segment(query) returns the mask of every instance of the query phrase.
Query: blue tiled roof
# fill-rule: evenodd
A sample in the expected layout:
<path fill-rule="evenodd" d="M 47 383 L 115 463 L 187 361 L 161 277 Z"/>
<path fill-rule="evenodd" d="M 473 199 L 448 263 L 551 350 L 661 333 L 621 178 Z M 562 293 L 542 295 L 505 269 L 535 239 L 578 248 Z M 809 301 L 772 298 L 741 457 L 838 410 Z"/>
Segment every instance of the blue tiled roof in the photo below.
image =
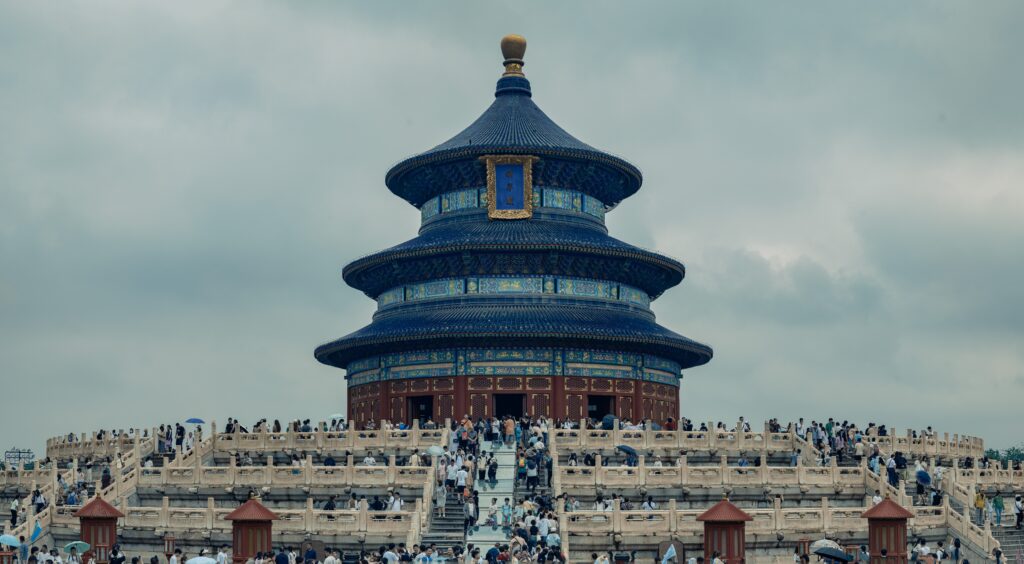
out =
<path fill-rule="evenodd" d="M 479 178 L 469 179 L 482 175 L 482 167 L 476 161 L 482 155 L 497 153 L 530 154 L 542 158 L 535 175 L 542 184 L 547 169 L 551 169 L 551 174 L 567 174 L 557 166 L 547 166 L 546 161 L 562 161 L 583 165 L 580 171 L 572 171 L 577 185 L 571 187 L 590 193 L 611 207 L 639 189 L 643 177 L 638 168 L 622 159 L 599 150 L 577 139 L 553 122 L 532 100 L 529 81 L 520 77 L 503 77 L 498 82 L 495 100 L 487 110 L 467 128 L 447 141 L 425 152 L 405 160 L 394 166 L 386 175 L 386 184 L 393 192 L 418 206 L 440 189 L 452 189 L 465 185 L 480 185 Z M 461 167 L 451 165 L 457 161 L 461 162 Z"/>
<path fill-rule="evenodd" d="M 377 293 L 400 283 L 449 275 L 497 273 L 478 270 L 495 268 L 492 263 L 483 263 L 475 270 L 469 263 L 489 252 L 524 255 L 555 252 L 561 256 L 561 262 L 549 262 L 543 274 L 562 274 L 613 280 L 640 287 L 654 297 L 680 282 L 685 274 L 685 267 L 674 259 L 630 245 L 607 235 L 602 230 L 582 227 L 572 223 L 533 219 L 518 221 L 472 221 L 442 225 L 424 230 L 418 237 L 386 250 L 355 260 L 344 268 L 343 275 L 348 284 L 375 297 Z M 432 256 L 460 256 L 458 264 L 445 266 L 438 258 L 436 271 L 425 269 L 423 259 Z M 587 270 L 587 257 L 604 257 L 610 260 L 594 262 L 593 272 Z M 411 270 L 403 265 L 403 261 L 417 265 Z M 523 269 L 528 262 L 524 259 L 519 271 L 526 273 Z M 610 266 L 615 261 L 623 263 L 617 267 Z M 571 267 L 573 271 L 559 270 Z"/>
<path fill-rule="evenodd" d="M 683 369 L 708 363 L 713 353 L 710 347 L 686 338 L 659 325 L 649 316 L 639 315 L 620 310 L 598 307 L 543 304 L 521 304 L 490 306 L 448 304 L 444 307 L 419 309 L 381 316 L 368 326 L 316 349 L 315 356 L 320 362 L 344 368 L 350 361 L 367 356 L 418 347 L 447 347 L 477 345 L 562 345 L 614 350 L 634 350 L 660 355 L 680 363 Z"/>

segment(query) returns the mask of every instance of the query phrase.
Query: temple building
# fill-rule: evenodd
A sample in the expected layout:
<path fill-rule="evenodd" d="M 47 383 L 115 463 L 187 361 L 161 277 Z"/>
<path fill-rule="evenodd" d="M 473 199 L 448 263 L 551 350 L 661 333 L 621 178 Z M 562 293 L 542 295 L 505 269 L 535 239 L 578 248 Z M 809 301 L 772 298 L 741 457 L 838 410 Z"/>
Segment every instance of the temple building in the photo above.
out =
<path fill-rule="evenodd" d="M 446 142 L 397 164 L 386 174 L 386 187 L 422 212 L 418 237 L 352 262 L 342 270 L 345 282 L 378 302 L 371 324 L 315 349 L 319 362 L 347 370 L 349 420 L 357 425 L 380 420 L 400 421 L 527 414 L 575 420 L 612 414 L 630 420 L 678 417 L 681 370 L 708 363 L 713 350 L 657 324 L 650 303 L 685 278 L 683 263 L 609 237 L 604 215 L 640 188 L 643 177 L 635 165 L 583 143 L 554 123 L 533 101 L 530 83 L 523 74 L 525 39 L 514 35 L 502 39 L 505 71 L 497 82 L 493 104 L 473 123 Z"/>

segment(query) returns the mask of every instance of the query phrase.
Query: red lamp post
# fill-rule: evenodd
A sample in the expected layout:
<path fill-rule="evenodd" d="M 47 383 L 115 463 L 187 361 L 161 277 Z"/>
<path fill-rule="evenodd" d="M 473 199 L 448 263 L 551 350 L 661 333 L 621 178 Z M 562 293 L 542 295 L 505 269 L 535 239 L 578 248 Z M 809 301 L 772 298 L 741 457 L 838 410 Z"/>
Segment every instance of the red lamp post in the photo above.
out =
<path fill-rule="evenodd" d="M 111 548 L 117 541 L 117 521 L 125 515 L 98 496 L 96 497 L 76 512 L 75 516 L 80 519 L 80 539 L 91 546 L 90 551 L 98 564 L 106 564 L 109 560 L 109 552 Z M 83 555 L 83 560 L 88 560 Z"/>
<path fill-rule="evenodd" d="M 890 499 L 886 498 L 863 513 L 861 517 L 868 518 L 868 529 L 870 564 L 906 564 L 908 560 L 906 548 L 907 544 L 907 519 L 914 517 L 912 513 Z M 881 556 L 883 548 L 886 552 L 886 557 Z"/>
<path fill-rule="evenodd" d="M 279 519 L 277 515 L 268 509 L 255 499 L 251 499 L 224 517 L 232 522 L 232 559 L 235 564 L 244 564 L 249 558 L 253 557 L 259 552 L 271 552 L 272 522 Z"/>
<path fill-rule="evenodd" d="M 745 522 L 753 520 L 751 516 L 740 509 L 725 498 L 697 517 L 697 521 L 704 522 L 704 558 L 706 563 L 711 562 L 713 553 L 718 552 L 722 560 L 727 564 L 740 564 L 744 562 L 745 556 Z"/>
<path fill-rule="evenodd" d="M 164 537 L 164 552 L 166 557 L 169 563 L 171 557 L 175 551 L 175 542 L 176 540 L 173 534 L 168 532 Z"/>

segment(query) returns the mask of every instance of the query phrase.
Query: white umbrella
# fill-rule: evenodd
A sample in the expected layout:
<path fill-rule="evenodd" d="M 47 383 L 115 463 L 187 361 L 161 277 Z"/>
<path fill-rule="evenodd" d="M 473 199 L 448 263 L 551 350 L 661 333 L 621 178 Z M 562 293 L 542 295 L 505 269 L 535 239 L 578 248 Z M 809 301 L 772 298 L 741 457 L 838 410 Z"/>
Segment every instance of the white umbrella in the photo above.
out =
<path fill-rule="evenodd" d="M 826 547 L 835 549 L 842 550 L 842 547 L 837 543 L 827 538 L 816 541 L 810 545 L 810 551 L 812 552 L 817 549 Z"/>
<path fill-rule="evenodd" d="M 203 556 L 199 556 L 190 559 L 186 561 L 186 564 L 217 564 L 217 562 L 214 558 Z"/>

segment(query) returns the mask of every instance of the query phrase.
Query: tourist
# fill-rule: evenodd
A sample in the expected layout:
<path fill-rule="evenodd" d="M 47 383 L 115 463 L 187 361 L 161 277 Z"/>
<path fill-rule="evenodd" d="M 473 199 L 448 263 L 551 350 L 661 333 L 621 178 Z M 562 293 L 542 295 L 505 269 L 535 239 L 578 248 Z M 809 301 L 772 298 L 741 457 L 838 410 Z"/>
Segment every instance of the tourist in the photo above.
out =
<path fill-rule="evenodd" d="M 446 517 L 446 509 L 448 490 L 444 483 L 437 483 L 434 493 L 434 505 L 439 517 Z"/>
<path fill-rule="evenodd" d="M 976 494 L 974 502 L 974 506 L 976 510 L 976 520 L 980 525 L 984 525 L 984 512 L 986 504 L 986 500 L 984 495 L 980 490 Z"/>
<path fill-rule="evenodd" d="M 1022 522 L 1024 522 L 1024 502 L 1021 495 L 1016 495 L 1014 504 L 1015 524 L 1015 529 L 1021 530 L 1022 526 Z"/>
<path fill-rule="evenodd" d="M 997 527 L 1001 526 L 1001 522 L 1002 514 L 1004 510 L 1004 501 L 1002 496 L 998 492 L 992 501 L 992 508 L 994 513 L 995 525 Z"/>

